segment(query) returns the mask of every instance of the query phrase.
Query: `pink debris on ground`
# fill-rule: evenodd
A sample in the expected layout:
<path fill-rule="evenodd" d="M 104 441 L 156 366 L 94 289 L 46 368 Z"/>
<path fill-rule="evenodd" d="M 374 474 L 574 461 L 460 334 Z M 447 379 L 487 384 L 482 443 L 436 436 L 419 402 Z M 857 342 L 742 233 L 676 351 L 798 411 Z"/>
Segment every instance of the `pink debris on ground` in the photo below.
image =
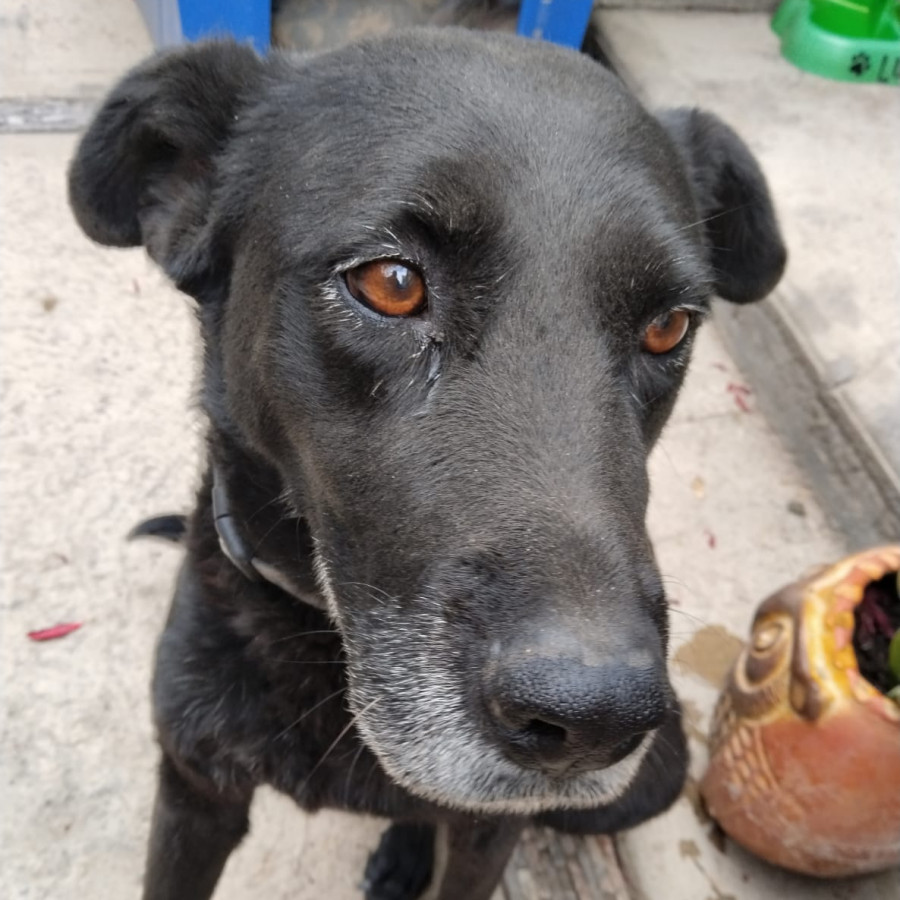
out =
<path fill-rule="evenodd" d="M 28 637 L 34 641 L 46 641 L 61 638 L 77 630 L 82 627 L 82 623 L 61 623 L 54 626 L 28 632 Z"/>
<path fill-rule="evenodd" d="M 731 382 L 727 385 L 726 390 L 731 393 L 737 406 L 744 412 L 750 412 L 750 407 L 747 399 L 752 393 L 750 388 L 742 384 Z"/>

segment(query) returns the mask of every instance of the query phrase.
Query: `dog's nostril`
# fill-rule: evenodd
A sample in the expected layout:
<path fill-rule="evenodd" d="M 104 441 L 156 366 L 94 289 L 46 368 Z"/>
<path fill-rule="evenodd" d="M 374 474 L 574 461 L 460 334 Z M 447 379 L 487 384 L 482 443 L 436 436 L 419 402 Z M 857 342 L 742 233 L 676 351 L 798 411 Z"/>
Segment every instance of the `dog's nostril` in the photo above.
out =
<path fill-rule="evenodd" d="M 486 678 L 484 699 L 493 738 L 506 757 L 519 765 L 560 777 L 614 766 L 638 750 L 646 734 L 658 727 L 666 709 L 667 689 L 663 661 L 641 648 L 642 654 L 634 653 L 623 660 L 617 656 L 598 665 L 587 665 L 574 658 L 506 653 Z"/>
<path fill-rule="evenodd" d="M 530 719 L 525 727 L 525 731 L 543 743 L 552 743 L 565 744 L 567 737 L 567 733 L 565 728 L 539 719 Z"/>

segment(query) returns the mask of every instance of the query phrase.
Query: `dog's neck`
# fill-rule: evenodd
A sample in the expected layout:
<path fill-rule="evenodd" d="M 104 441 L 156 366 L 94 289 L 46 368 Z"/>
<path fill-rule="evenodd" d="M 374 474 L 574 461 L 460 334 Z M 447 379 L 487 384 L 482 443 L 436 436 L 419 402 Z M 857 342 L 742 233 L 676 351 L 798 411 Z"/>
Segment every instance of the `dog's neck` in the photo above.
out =
<path fill-rule="evenodd" d="M 259 465 L 254 466 L 245 454 L 235 448 L 230 448 L 226 454 L 214 454 L 220 459 L 211 463 L 211 491 L 213 520 L 223 554 L 248 580 L 269 582 L 302 602 L 324 610 L 327 604 L 317 588 L 312 565 L 312 542 L 304 521 L 286 511 L 275 473 L 260 471 Z"/>

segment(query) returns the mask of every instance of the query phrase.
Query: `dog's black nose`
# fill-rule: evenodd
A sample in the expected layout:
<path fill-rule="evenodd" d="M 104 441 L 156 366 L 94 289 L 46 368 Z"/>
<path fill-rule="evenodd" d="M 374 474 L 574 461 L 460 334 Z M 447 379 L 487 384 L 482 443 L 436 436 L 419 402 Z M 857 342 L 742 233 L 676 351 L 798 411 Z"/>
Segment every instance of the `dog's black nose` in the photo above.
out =
<path fill-rule="evenodd" d="M 527 651 L 512 653 L 496 663 L 486 681 L 484 698 L 495 733 L 506 756 L 520 765 L 560 776 L 610 766 L 636 750 L 644 734 L 663 723 L 669 696 L 664 663 L 659 653 L 634 651 L 589 665 L 572 658 L 532 655 Z"/>

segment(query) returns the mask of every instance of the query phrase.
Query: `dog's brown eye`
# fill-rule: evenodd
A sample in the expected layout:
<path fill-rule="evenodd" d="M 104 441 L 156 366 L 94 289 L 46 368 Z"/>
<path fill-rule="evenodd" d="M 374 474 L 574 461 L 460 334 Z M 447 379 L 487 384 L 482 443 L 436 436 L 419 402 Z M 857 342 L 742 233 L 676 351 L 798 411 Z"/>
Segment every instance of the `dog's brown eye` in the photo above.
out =
<path fill-rule="evenodd" d="M 672 350 L 685 338 L 690 322 L 690 313 L 683 309 L 674 309 L 654 319 L 646 329 L 643 337 L 642 348 L 649 353 L 658 354 L 663 354 Z"/>
<path fill-rule="evenodd" d="M 386 259 L 369 262 L 347 271 L 345 275 L 346 284 L 354 298 L 384 316 L 411 316 L 422 311 L 426 301 L 426 292 L 424 280 L 418 272 L 398 261 Z"/>

